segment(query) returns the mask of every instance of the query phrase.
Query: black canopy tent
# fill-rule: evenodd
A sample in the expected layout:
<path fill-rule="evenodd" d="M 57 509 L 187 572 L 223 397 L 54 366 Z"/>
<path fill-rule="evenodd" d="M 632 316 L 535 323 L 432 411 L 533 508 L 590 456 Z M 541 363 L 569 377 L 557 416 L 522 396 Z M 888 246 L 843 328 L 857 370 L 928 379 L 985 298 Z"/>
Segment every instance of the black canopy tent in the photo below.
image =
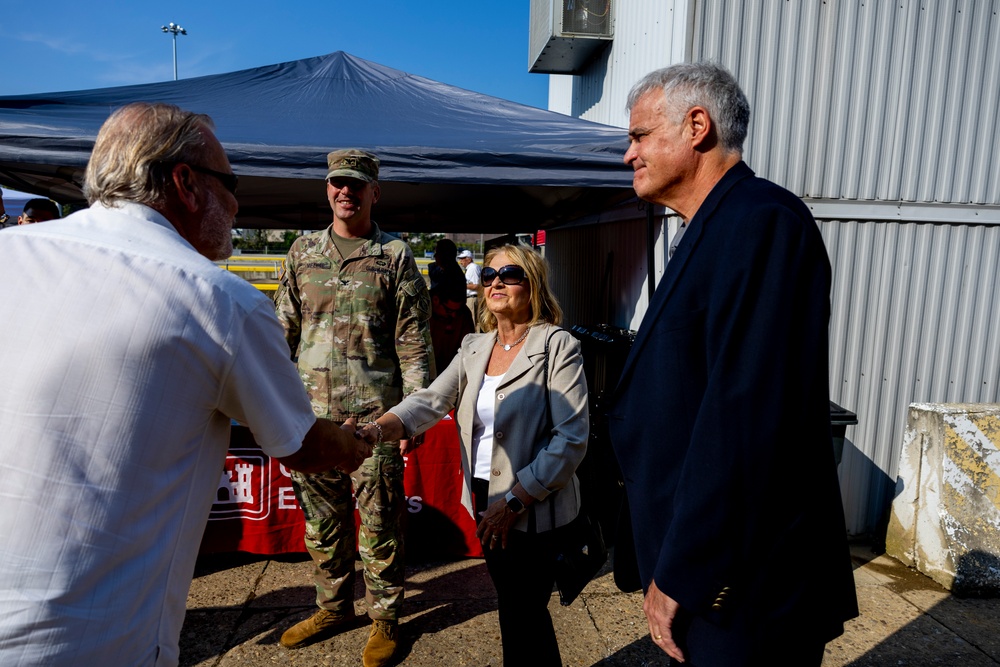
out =
<path fill-rule="evenodd" d="M 374 216 L 385 229 L 399 231 L 453 231 L 502 233 L 552 227 L 579 216 L 594 213 L 631 197 L 631 170 L 621 162 L 627 142 L 626 131 L 460 89 L 338 52 L 329 55 L 219 75 L 161 83 L 39 95 L 0 97 L 0 185 L 52 197 L 64 203 L 82 202 L 81 179 L 99 127 L 114 109 L 133 101 L 163 101 L 212 116 L 235 171 L 241 177 L 239 227 L 319 229 L 329 224 L 330 215 L 323 184 L 327 151 L 359 146 L 380 156 L 382 196 Z"/>

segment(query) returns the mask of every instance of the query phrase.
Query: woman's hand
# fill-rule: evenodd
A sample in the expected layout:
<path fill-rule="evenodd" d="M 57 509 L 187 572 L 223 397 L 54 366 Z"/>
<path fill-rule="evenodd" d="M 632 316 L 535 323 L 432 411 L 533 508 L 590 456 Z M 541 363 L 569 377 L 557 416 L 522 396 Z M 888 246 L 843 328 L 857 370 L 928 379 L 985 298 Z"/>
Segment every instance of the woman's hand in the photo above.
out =
<path fill-rule="evenodd" d="M 404 456 L 415 451 L 424 441 L 424 434 L 421 434 L 408 439 L 400 439 L 400 453 Z"/>
<path fill-rule="evenodd" d="M 362 440 L 375 447 L 383 442 L 395 442 L 405 438 L 405 434 L 402 422 L 393 413 L 387 413 L 379 418 L 376 422 L 365 422 L 358 426 L 354 437 Z"/>
<path fill-rule="evenodd" d="M 365 441 L 370 446 L 374 446 L 378 441 L 380 434 L 376 426 L 372 422 L 367 422 L 357 428 L 354 434 L 357 439 Z"/>
<path fill-rule="evenodd" d="M 509 509 L 505 500 L 501 498 L 488 506 L 477 529 L 477 535 L 484 549 L 506 548 L 508 536 L 510 530 L 517 517 L 515 513 Z"/>

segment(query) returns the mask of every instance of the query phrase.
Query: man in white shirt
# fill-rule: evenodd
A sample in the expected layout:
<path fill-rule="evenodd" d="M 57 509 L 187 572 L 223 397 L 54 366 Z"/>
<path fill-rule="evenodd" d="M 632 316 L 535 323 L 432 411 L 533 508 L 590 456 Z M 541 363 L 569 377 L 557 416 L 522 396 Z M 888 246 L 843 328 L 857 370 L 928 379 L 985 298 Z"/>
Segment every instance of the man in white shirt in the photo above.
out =
<path fill-rule="evenodd" d="M 87 168 L 84 192 L 92 207 L 61 220 L 6 230 L 0 248 L 0 263 L 7 268 L 6 311 L 18 317 L 0 330 L 0 635 L 0 665 L 176 665 L 186 599 L 201 538 L 226 456 L 231 419 L 247 424 L 265 453 L 298 470 L 355 469 L 371 450 L 332 422 L 314 416 L 269 300 L 249 284 L 212 264 L 230 254 L 237 180 L 207 118 L 170 105 L 138 103 L 117 110 L 102 127 Z"/>
<path fill-rule="evenodd" d="M 479 298 L 479 294 L 482 288 L 481 283 L 481 267 L 474 262 L 473 253 L 467 249 L 463 249 L 458 254 L 457 259 L 465 271 L 467 305 L 473 316 L 473 319 L 476 325 L 476 331 L 479 331 L 479 312 L 478 308 Z"/>

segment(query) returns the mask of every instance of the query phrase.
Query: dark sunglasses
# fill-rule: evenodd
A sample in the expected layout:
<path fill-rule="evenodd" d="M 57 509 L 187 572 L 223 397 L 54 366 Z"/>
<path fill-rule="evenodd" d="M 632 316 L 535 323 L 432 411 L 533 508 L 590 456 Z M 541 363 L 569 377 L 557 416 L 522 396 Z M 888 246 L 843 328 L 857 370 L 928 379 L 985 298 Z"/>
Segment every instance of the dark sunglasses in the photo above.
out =
<path fill-rule="evenodd" d="M 194 171 L 211 176 L 219 180 L 225 189 L 235 196 L 238 185 L 239 178 L 236 174 L 220 172 L 206 167 L 185 163 Z"/>
<path fill-rule="evenodd" d="M 508 285 L 519 285 L 525 280 L 526 276 L 524 269 L 516 265 L 507 265 L 502 267 L 498 270 L 491 267 L 487 267 L 482 270 L 481 275 L 482 285 L 486 287 L 490 286 L 498 276 L 503 284 Z"/>

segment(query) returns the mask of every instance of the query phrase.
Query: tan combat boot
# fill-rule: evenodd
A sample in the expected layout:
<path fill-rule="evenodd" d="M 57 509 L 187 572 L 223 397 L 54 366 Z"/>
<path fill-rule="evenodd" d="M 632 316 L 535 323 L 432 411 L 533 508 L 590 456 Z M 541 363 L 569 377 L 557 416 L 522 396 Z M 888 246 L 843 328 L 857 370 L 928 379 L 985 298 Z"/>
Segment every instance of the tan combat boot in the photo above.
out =
<path fill-rule="evenodd" d="M 342 615 L 325 609 L 321 609 L 311 617 L 293 626 L 283 633 L 279 641 L 284 647 L 292 649 L 301 647 L 330 637 L 351 625 L 355 619 L 354 614 Z"/>
<path fill-rule="evenodd" d="M 396 620 L 374 620 L 371 629 L 369 639 L 363 653 L 363 667 L 384 667 L 390 664 L 398 644 L 398 624 Z"/>

